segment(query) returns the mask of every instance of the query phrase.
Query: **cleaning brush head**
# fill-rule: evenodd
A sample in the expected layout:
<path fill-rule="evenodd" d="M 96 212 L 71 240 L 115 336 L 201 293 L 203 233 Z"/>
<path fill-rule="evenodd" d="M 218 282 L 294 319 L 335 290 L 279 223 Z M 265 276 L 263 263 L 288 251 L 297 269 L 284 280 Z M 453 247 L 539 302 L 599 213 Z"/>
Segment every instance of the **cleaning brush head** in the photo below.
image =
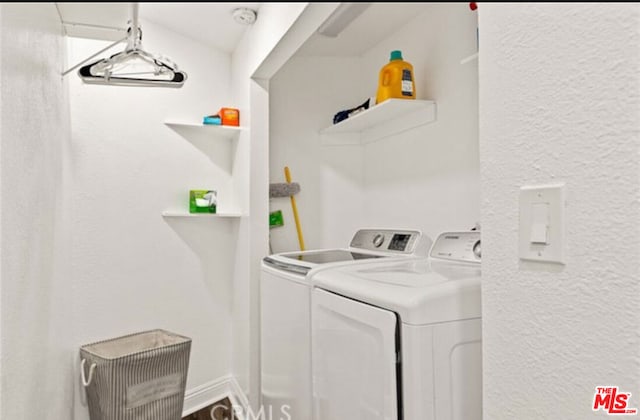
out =
<path fill-rule="evenodd" d="M 297 183 L 272 183 L 269 187 L 269 197 L 272 198 L 290 197 L 300 192 L 300 185 Z"/>

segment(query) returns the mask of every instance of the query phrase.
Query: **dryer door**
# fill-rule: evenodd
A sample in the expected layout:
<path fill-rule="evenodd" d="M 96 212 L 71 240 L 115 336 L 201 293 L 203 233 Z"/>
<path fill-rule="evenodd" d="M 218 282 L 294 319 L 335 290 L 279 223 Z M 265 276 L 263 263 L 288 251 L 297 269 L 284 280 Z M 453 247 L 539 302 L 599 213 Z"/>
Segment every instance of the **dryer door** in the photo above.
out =
<path fill-rule="evenodd" d="M 397 376 L 398 368 L 396 348 L 397 320 L 395 313 L 339 296 L 320 289 L 314 289 L 312 297 L 312 376 L 314 420 L 398 420 Z"/>

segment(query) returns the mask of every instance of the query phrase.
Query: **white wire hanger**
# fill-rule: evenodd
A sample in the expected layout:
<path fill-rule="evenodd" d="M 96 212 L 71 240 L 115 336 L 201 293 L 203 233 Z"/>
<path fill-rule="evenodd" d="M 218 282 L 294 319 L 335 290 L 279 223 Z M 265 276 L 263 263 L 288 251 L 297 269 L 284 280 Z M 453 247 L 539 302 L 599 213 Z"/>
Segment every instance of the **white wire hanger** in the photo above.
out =
<path fill-rule="evenodd" d="M 177 65 L 165 57 L 160 57 L 145 51 L 141 45 L 142 34 L 138 18 L 139 3 L 132 3 L 132 10 L 131 25 L 127 32 L 127 37 L 114 43 L 66 71 L 63 75 L 73 70 L 89 60 L 121 42 L 128 42 L 125 50 L 111 56 L 81 67 L 78 71 L 78 75 L 85 83 L 127 86 L 181 87 L 187 78 L 187 74 L 179 70 Z"/>

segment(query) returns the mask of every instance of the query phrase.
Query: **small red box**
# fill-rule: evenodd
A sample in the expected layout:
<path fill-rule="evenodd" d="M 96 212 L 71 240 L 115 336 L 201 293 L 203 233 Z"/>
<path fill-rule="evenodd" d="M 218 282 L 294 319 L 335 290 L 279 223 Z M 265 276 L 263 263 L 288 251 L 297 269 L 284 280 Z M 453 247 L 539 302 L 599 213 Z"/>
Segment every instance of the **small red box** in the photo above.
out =
<path fill-rule="evenodd" d="M 235 126 L 239 126 L 239 110 L 234 108 L 221 108 L 218 114 L 220 116 L 222 125 Z"/>

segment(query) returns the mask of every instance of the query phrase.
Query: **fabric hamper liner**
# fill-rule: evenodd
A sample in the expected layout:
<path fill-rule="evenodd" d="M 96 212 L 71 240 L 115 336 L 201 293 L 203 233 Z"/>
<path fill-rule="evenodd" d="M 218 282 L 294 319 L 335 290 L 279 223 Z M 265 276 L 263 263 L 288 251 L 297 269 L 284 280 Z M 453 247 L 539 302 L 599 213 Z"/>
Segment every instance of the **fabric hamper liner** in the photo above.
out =
<path fill-rule="evenodd" d="M 181 420 L 191 345 L 191 339 L 165 330 L 156 329 L 80 346 L 82 382 L 86 389 L 90 420 Z"/>

